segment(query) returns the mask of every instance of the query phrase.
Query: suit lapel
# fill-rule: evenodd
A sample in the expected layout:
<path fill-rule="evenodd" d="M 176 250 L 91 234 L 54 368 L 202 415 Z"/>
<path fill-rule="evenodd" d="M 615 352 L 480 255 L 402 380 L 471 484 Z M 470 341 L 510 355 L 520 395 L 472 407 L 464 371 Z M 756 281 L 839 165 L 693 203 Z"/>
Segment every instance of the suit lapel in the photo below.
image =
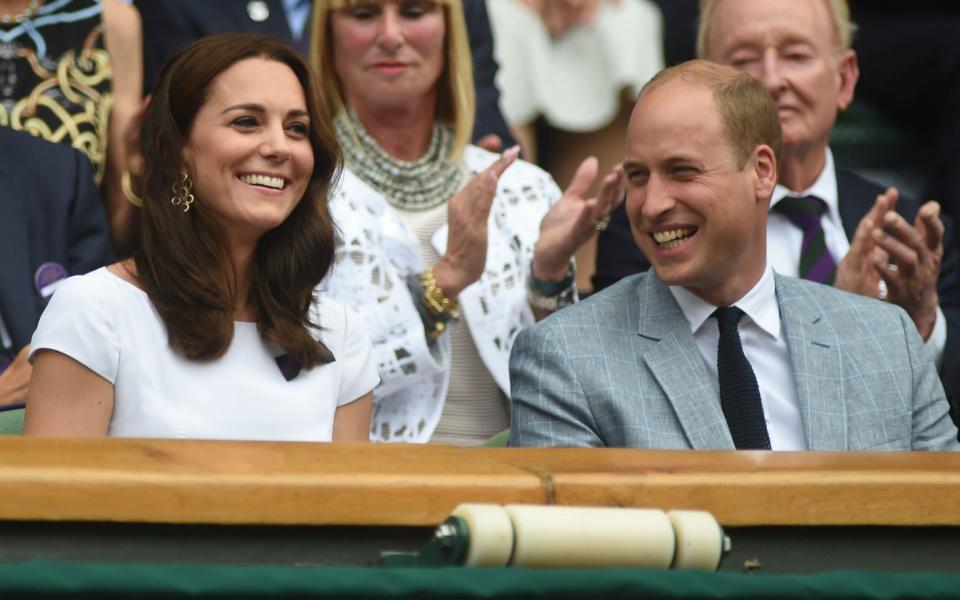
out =
<path fill-rule="evenodd" d="M 847 431 L 846 412 L 842 393 L 840 365 L 841 358 L 837 333 L 826 321 L 818 304 L 804 289 L 801 283 L 793 279 L 776 275 L 776 291 L 795 380 L 799 405 L 808 449 L 830 451 L 847 449 Z"/>
<path fill-rule="evenodd" d="M 638 295 L 640 299 L 638 333 L 641 337 L 658 342 L 644 353 L 644 361 L 671 404 L 692 449 L 735 449 L 719 401 L 718 388 L 708 371 L 690 330 L 690 325 L 667 288 L 652 271 L 642 278 Z"/>
<path fill-rule="evenodd" d="M 860 221 L 872 207 L 878 194 L 883 190 L 848 171 L 839 168 L 836 172 L 838 199 L 838 208 L 842 224 L 848 240 L 852 240 Z"/>

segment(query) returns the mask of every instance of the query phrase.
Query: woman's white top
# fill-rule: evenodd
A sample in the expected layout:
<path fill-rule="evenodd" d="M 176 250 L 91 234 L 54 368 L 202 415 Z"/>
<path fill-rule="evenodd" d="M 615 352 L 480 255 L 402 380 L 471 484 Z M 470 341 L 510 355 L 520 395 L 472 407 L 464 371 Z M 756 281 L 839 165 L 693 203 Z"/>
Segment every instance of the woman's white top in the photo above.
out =
<path fill-rule="evenodd" d="M 495 43 L 495 54 L 499 67 L 496 84 L 501 93 L 501 108 L 507 121 L 513 124 L 529 124 L 542 114 L 553 127 L 576 132 L 595 131 L 610 123 L 620 112 L 620 92 L 626 88 L 634 98 L 645 82 L 663 67 L 662 32 L 662 15 L 654 3 L 647 0 L 623 0 L 618 3 L 605 1 L 591 24 L 575 26 L 558 38 L 552 38 L 538 14 L 517 0 L 488 0 L 488 10 Z"/>
<path fill-rule="evenodd" d="M 467 446 L 481 445 L 494 435 L 508 428 L 510 424 L 510 410 L 509 403 L 482 361 L 467 324 L 462 319 L 448 323 L 446 329 L 450 344 L 450 365 L 449 384 L 439 421 L 430 438 L 429 442 Z M 430 240 L 437 230 L 447 224 L 448 209 L 445 203 L 431 209 L 418 211 L 402 210 L 390 207 L 418 239 L 421 255 L 427 264 L 436 264 L 441 258 Z"/>
<path fill-rule="evenodd" d="M 345 168 L 338 187 L 331 194 L 330 209 L 338 230 L 337 261 L 321 287 L 325 294 L 356 309 L 368 325 L 382 383 L 374 390 L 371 438 L 378 441 L 426 442 L 435 430 L 446 399 L 450 375 L 450 339 L 446 333 L 433 343 L 427 343 L 424 328 L 406 281 L 408 275 L 421 273 L 427 266 L 416 236 L 382 195 Z M 562 193 L 549 175 L 537 167 L 518 159 L 501 175 L 488 221 L 488 245 L 485 271 L 479 280 L 459 294 L 461 309 L 482 362 L 505 395 L 509 397 L 508 357 L 514 339 L 521 329 L 535 322 L 526 297 L 526 281 L 542 218 Z M 470 145 L 465 149 L 462 166 L 469 176 L 489 167 L 499 156 Z M 439 256 L 444 255 L 448 228 L 444 225 L 435 232 L 431 241 Z"/>
<path fill-rule="evenodd" d="M 355 313 L 338 303 L 321 296 L 311 309 L 311 320 L 321 327 L 313 332 L 335 356 L 334 362 L 303 370 L 291 381 L 285 380 L 274 358 L 283 351 L 260 338 L 255 322 L 235 322 L 234 338 L 224 356 L 210 361 L 189 360 L 170 347 L 166 328 L 145 292 L 102 267 L 86 275 L 71 277 L 60 286 L 42 316 L 32 339 L 31 359 L 41 350 L 55 350 L 72 358 L 114 385 L 114 408 L 107 435 L 126 437 L 311 441 L 330 441 L 336 408 L 364 396 L 379 382 L 365 324 Z"/>

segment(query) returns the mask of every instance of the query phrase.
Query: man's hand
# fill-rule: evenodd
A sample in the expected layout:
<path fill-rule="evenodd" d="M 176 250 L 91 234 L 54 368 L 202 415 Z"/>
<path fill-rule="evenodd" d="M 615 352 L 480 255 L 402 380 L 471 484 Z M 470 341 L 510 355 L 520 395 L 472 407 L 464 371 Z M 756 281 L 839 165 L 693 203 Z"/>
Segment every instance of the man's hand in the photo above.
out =
<path fill-rule="evenodd" d="M 850 244 L 850 249 L 838 265 L 834 287 L 850 292 L 870 297 L 878 297 L 880 277 L 875 264 L 885 264 L 889 261 L 887 252 L 877 246 L 873 238 L 873 232 L 883 221 L 885 215 L 895 206 L 898 196 L 896 189 L 890 188 L 878 196 L 873 207 L 860 221 Z"/>
<path fill-rule="evenodd" d="M 623 201 L 625 180 L 622 166 L 618 165 L 604 177 L 597 196 L 589 199 L 585 195 L 597 176 L 598 164 L 596 158 L 590 157 L 582 161 L 565 193 L 551 208 L 541 221 L 539 238 L 534 248 L 533 273 L 536 278 L 551 281 L 563 280 L 569 269 L 569 262 L 574 252 L 606 226 L 611 213 Z"/>
<path fill-rule="evenodd" d="M 938 303 L 937 285 L 943 253 L 944 226 L 939 217 L 939 204 L 930 200 L 921 207 L 913 224 L 908 223 L 901 215 L 891 211 L 884 216 L 882 227 L 876 227 L 872 233 L 875 243 L 889 254 L 893 264 L 889 264 L 885 261 L 874 263 L 876 271 L 886 284 L 888 292 L 888 301 L 904 308 L 916 325 L 921 337 L 926 340 L 932 332 L 935 322 Z"/>
<path fill-rule="evenodd" d="M 29 349 L 29 344 L 19 352 L 12 363 L 0 375 L 0 405 L 26 402 L 28 387 L 32 371 L 32 367 L 27 360 Z"/>

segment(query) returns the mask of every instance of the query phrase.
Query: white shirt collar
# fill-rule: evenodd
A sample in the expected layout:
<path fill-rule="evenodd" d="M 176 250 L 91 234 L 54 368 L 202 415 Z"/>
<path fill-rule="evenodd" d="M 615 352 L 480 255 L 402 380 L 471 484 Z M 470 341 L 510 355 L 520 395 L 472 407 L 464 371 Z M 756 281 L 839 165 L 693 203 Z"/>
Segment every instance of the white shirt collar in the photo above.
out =
<path fill-rule="evenodd" d="M 751 290 L 733 305 L 739 308 L 763 331 L 775 340 L 779 340 L 781 329 L 779 310 L 776 296 L 775 283 L 772 269 L 768 263 L 760 279 Z M 667 286 L 690 324 L 692 333 L 696 333 L 710 317 L 717 307 L 705 301 L 681 286 Z"/>
<path fill-rule="evenodd" d="M 838 206 L 839 202 L 836 175 L 832 153 L 828 146 L 825 151 L 825 160 L 824 167 L 814 184 L 808 189 L 799 192 L 795 192 L 777 183 L 771 199 L 771 209 L 786 196 L 795 197 L 814 196 L 821 199 L 826 203 L 830 220 L 839 225 L 841 223 Z"/>

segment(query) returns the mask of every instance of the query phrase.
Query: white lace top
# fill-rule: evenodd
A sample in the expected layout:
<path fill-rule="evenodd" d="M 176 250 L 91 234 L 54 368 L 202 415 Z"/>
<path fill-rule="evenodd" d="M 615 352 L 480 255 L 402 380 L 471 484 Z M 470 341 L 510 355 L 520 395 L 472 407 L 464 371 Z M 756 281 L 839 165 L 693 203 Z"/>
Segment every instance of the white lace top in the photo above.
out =
<path fill-rule="evenodd" d="M 406 283 L 407 274 L 422 272 L 426 267 L 416 236 L 381 195 L 346 169 L 337 188 L 331 196 L 331 211 L 339 232 L 337 263 L 321 285 L 325 294 L 355 309 L 367 322 L 382 383 L 375 390 L 370 439 L 380 441 L 427 442 L 438 423 L 449 383 L 450 343 L 446 334 L 428 345 L 422 323 Z M 541 219 L 562 193 L 547 173 L 535 166 L 518 160 L 502 174 L 489 219 L 488 250 L 485 271 L 481 279 L 464 290 L 458 298 L 467 324 L 484 364 L 505 394 L 509 395 L 508 358 L 513 339 L 522 328 L 533 323 L 533 316 L 526 299 L 526 281 Z M 462 164 L 470 176 L 489 166 L 498 156 L 474 146 L 466 147 Z M 439 228 L 431 241 L 440 256 L 445 252 L 447 226 Z"/>

